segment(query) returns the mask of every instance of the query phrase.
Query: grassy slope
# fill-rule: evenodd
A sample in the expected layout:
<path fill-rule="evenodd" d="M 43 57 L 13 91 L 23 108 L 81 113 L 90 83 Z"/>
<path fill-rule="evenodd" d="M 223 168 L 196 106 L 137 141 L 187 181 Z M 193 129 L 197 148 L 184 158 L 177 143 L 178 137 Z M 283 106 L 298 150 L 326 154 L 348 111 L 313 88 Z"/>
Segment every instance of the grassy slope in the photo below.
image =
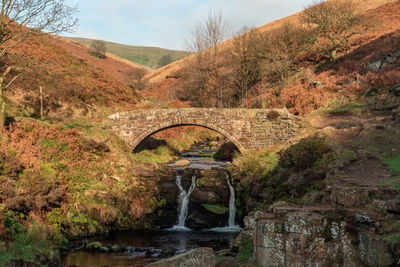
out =
<path fill-rule="evenodd" d="M 76 53 L 71 52 L 62 40 L 49 36 L 44 36 L 26 42 L 14 49 L 5 58 L 5 65 L 15 65 L 25 68 L 22 76 L 14 82 L 6 94 L 8 101 L 8 116 L 38 116 L 39 110 L 39 87 L 43 86 L 44 98 L 44 116 L 50 118 L 103 118 L 107 115 L 122 107 L 132 109 L 141 98 L 136 91 L 131 88 L 123 81 L 122 77 L 111 76 L 105 70 L 101 69 L 96 65 L 104 65 L 106 61 L 98 62 L 79 57 Z M 137 70 L 133 66 L 123 65 L 125 70 Z M 116 66 L 112 62 L 108 65 Z M 113 72 L 118 73 L 117 69 Z"/>
<path fill-rule="evenodd" d="M 123 58 L 146 66 L 155 69 L 157 68 L 157 64 L 162 56 L 170 54 L 173 60 L 175 61 L 187 56 L 190 53 L 183 51 L 170 50 L 156 47 L 152 47 L 134 46 L 120 44 L 112 42 L 106 42 L 107 51 L 118 56 Z M 69 38 L 71 39 L 85 45 L 90 46 L 92 39 L 82 38 Z"/>

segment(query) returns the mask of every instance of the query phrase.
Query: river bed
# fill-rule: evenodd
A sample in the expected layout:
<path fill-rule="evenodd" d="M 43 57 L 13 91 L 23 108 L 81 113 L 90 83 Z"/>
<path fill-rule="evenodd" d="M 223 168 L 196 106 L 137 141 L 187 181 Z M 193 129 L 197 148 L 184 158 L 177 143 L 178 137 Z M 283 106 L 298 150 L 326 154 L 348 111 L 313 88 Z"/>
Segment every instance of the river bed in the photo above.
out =
<path fill-rule="evenodd" d="M 160 260 L 159 255 L 162 249 L 175 249 L 177 254 L 199 247 L 211 247 L 216 251 L 230 248 L 238 233 L 230 232 L 196 231 L 171 231 L 166 230 L 162 231 L 138 231 L 118 232 L 103 236 L 92 238 L 88 242 L 97 241 L 125 246 L 128 250 L 124 252 L 114 253 L 93 253 L 85 251 L 68 251 L 62 255 L 62 264 L 69 266 L 73 265 L 80 266 L 117 266 L 115 267 L 142 266 Z M 153 255 L 148 255 L 142 250 L 149 251 L 153 251 Z"/>
<path fill-rule="evenodd" d="M 199 247 L 209 247 L 213 248 L 215 252 L 225 249 L 231 248 L 233 240 L 237 237 L 240 228 L 234 225 L 234 193 L 227 175 L 227 181 L 231 190 L 230 211 L 233 212 L 229 217 L 229 223 L 227 220 L 227 228 L 192 230 L 185 227 L 185 222 L 187 214 L 187 207 L 182 221 L 182 213 L 177 219 L 177 225 L 170 229 L 161 230 L 143 231 L 145 230 L 117 232 L 102 236 L 95 237 L 84 240 L 77 241 L 75 247 L 79 247 L 79 243 L 99 242 L 110 247 L 113 245 L 117 245 L 123 248 L 121 252 L 110 253 L 92 252 L 81 250 L 71 250 L 63 253 L 61 260 L 61 264 L 67 266 L 77 266 L 81 267 L 92 266 L 119 266 L 123 267 L 132 266 L 144 266 L 150 263 L 161 260 L 165 251 L 172 249 L 174 255 Z M 184 167 L 185 168 L 203 169 L 220 168 L 224 169 L 230 164 L 225 162 L 216 161 L 213 157 L 215 150 L 197 148 L 189 151 L 182 155 L 182 159 L 190 160 L 190 166 Z M 187 192 L 180 186 L 182 198 L 186 195 L 190 198 L 190 191 Z M 174 161 L 166 165 L 174 169 Z M 177 187 L 181 181 L 177 178 Z M 195 176 L 192 181 L 195 183 Z M 186 203 L 181 199 L 180 202 Z M 183 210 L 181 205 L 180 210 Z"/>

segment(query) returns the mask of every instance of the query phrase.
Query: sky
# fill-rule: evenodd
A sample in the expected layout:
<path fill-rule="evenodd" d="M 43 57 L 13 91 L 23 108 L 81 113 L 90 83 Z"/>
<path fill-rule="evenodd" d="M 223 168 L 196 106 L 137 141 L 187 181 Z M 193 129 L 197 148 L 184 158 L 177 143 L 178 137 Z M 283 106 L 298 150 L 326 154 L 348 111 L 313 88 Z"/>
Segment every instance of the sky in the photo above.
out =
<path fill-rule="evenodd" d="M 75 33 L 69 34 L 64 34 L 64 36 L 82 37 L 110 41 L 122 44 L 159 47 L 178 50 L 186 50 L 185 40 L 189 35 L 194 26 L 202 22 L 210 12 L 221 12 L 224 19 L 229 24 L 231 34 L 237 32 L 244 27 L 255 27 L 263 25 L 269 22 L 292 14 L 301 10 L 314 1 L 310 0 L 110 0 L 65 0 L 66 4 L 74 6 L 78 5 L 79 26 Z"/>

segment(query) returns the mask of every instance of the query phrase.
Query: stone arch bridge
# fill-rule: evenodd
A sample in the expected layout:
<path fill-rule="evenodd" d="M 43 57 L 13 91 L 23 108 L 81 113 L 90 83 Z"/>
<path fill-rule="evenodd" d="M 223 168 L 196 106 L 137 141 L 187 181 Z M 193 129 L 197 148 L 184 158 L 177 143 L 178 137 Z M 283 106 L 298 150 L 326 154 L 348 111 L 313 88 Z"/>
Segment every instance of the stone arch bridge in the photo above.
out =
<path fill-rule="evenodd" d="M 234 143 L 241 152 L 248 150 L 257 149 L 271 145 L 288 143 L 292 139 L 305 131 L 305 125 L 304 120 L 281 110 L 253 109 L 235 109 L 213 108 L 182 108 L 180 109 L 147 109 L 118 113 L 112 115 L 108 117 L 111 122 L 111 128 L 117 135 L 121 136 L 132 150 L 141 142 L 148 137 L 160 131 L 170 128 L 182 126 L 201 126 L 215 131 L 221 134 Z"/>

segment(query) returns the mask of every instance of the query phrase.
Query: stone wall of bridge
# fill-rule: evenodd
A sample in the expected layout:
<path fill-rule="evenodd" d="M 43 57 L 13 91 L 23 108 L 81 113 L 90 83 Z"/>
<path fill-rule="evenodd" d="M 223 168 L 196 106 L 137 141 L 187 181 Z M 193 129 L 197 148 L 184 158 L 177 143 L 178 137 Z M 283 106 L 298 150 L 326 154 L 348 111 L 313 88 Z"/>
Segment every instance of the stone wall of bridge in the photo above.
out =
<path fill-rule="evenodd" d="M 128 145 L 133 149 L 143 140 L 155 133 L 169 128 L 188 125 L 195 125 L 204 127 L 215 131 L 223 135 L 236 145 L 241 152 L 254 149 L 259 149 L 271 145 L 289 143 L 287 142 L 305 131 L 306 125 L 303 119 L 281 110 L 253 109 L 230 109 L 208 108 L 184 108 L 180 109 L 148 109 L 117 113 L 110 116 L 112 130 L 124 139 Z"/>

